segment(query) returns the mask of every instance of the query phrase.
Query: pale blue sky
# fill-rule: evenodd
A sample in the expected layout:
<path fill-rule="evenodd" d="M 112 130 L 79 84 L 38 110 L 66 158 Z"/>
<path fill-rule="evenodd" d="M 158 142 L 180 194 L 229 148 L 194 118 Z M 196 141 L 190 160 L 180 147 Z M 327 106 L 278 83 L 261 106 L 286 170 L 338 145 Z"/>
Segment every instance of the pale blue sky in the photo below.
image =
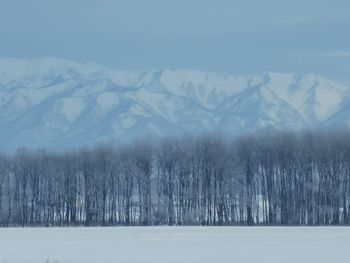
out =
<path fill-rule="evenodd" d="M 42 0 L 0 0 L 0 57 L 18 57 L 31 58 L 49 56 L 84 62 L 92 62 L 115 68 L 126 69 L 150 69 L 179 68 L 229 72 L 238 74 L 273 71 L 302 73 L 311 72 L 321 74 L 342 81 L 350 83 L 350 0 L 210 0 Z"/>

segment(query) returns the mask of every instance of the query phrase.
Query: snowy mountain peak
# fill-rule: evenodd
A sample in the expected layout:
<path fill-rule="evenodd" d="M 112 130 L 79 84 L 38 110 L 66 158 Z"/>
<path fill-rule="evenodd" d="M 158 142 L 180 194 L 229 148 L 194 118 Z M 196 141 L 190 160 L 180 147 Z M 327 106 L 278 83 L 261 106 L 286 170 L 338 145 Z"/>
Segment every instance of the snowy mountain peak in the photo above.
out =
<path fill-rule="evenodd" d="M 160 136 L 185 133 L 198 133 L 217 130 L 224 133 L 235 134 L 255 131 L 262 128 L 295 129 L 314 127 L 333 127 L 345 125 L 350 122 L 349 111 L 350 99 L 350 88 L 314 74 L 298 75 L 286 73 L 269 73 L 237 76 L 225 73 L 213 73 L 190 70 L 128 71 L 109 69 L 93 64 L 80 64 L 63 60 L 48 58 L 30 60 L 14 59 L 0 59 L 0 137 L 2 148 L 13 149 L 20 146 L 35 147 L 52 147 L 61 148 L 91 144 L 102 140 L 125 141 L 136 137 L 150 135 Z"/>

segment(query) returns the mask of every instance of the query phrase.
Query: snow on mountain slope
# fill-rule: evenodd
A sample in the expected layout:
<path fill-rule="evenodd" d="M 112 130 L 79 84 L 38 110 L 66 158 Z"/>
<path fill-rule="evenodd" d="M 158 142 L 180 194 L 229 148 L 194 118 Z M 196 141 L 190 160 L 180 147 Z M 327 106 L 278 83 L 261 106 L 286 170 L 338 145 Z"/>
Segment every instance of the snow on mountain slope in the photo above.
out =
<path fill-rule="evenodd" d="M 37 148 L 45 147 L 62 148 L 90 145 L 100 141 L 111 141 L 121 142 L 144 136 L 161 136 L 188 133 L 202 133 L 208 131 L 218 131 L 229 134 L 237 134 L 256 131 L 263 128 L 294 129 L 350 125 L 350 89 L 344 86 L 316 75 L 310 74 L 299 76 L 294 74 L 270 73 L 241 76 L 186 70 L 140 71 L 136 72 L 107 69 L 93 64 L 81 64 L 50 58 L 42 58 L 31 60 L 9 59 L 0 59 L 0 144 L 3 149 L 14 149 L 21 146 Z"/>

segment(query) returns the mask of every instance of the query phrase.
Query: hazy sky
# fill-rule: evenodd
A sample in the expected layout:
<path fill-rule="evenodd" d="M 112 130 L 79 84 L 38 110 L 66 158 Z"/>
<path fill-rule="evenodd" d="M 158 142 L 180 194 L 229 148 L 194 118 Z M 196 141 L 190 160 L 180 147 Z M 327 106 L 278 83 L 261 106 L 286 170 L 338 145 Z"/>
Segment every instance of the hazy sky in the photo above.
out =
<path fill-rule="evenodd" d="M 350 0 L 239 0 L 93 0 L 0 0 L 0 57 L 20 57 L 29 58 L 49 56 L 84 62 L 93 62 L 111 67 L 123 69 L 144 69 L 185 68 L 214 71 L 223 71 L 235 73 L 250 73 L 272 71 L 301 73 L 312 72 L 317 73 L 350 83 Z"/>

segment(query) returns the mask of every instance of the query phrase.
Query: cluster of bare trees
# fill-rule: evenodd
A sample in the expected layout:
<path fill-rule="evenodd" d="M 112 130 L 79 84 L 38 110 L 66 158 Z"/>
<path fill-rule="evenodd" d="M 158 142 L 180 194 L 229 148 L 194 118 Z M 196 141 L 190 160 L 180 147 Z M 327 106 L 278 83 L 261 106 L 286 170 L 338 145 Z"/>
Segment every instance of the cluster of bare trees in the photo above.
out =
<path fill-rule="evenodd" d="M 167 138 L 155 143 L 140 141 L 115 149 L 108 147 L 97 147 L 93 149 L 56 153 L 41 151 L 18 150 L 14 155 L 0 155 L 0 224 L 4 226 L 69 225 L 197 225 L 251 225 L 256 224 L 279 225 L 305 225 L 350 224 L 350 133 L 345 131 L 336 133 L 314 132 L 292 133 L 277 133 L 228 139 L 213 135 L 195 137 Z"/>

